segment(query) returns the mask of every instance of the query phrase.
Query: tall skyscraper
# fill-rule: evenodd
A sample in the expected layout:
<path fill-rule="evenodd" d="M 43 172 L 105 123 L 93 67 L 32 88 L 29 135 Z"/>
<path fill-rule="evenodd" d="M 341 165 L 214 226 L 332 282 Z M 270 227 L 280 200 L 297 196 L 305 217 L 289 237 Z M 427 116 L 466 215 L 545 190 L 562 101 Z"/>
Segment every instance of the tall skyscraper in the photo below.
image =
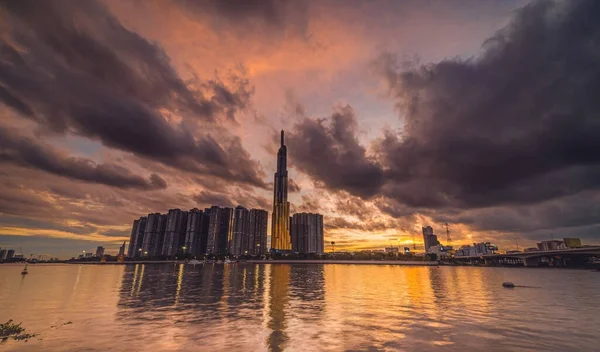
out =
<path fill-rule="evenodd" d="M 134 220 L 130 237 L 128 252 L 127 256 L 131 258 L 136 257 L 140 257 L 142 254 L 142 244 L 143 242 L 147 219 L 146 217 L 140 217 L 138 220 Z"/>
<path fill-rule="evenodd" d="M 424 248 L 426 252 L 429 252 L 429 248 L 436 245 L 440 245 L 436 235 L 433 232 L 433 228 L 430 226 L 425 226 L 427 227 L 422 227 L 424 243 Z"/>
<path fill-rule="evenodd" d="M 268 211 L 260 209 L 250 209 L 250 227 L 249 244 L 248 253 L 252 255 L 262 255 L 267 253 L 267 237 L 268 215 Z"/>
<path fill-rule="evenodd" d="M 282 129 L 281 134 L 281 144 L 277 156 L 277 171 L 274 176 L 274 194 L 272 222 L 271 248 L 279 250 L 291 250 L 291 243 L 289 229 L 289 209 L 290 205 L 287 200 L 288 192 L 287 150 L 284 141 L 284 132 Z"/>
<path fill-rule="evenodd" d="M 7 259 L 11 259 L 15 257 L 15 250 L 9 249 L 7 252 L 6 260 Z"/>
<path fill-rule="evenodd" d="M 186 232 L 187 218 L 188 212 L 177 209 L 169 209 L 167 216 L 167 222 L 165 232 L 165 237 L 162 249 L 162 255 L 165 256 L 171 257 L 183 252 Z"/>
<path fill-rule="evenodd" d="M 141 255 L 145 257 L 155 257 L 161 255 L 164 240 L 167 218 L 166 214 L 155 213 L 147 214 L 147 219 L 145 228 L 144 241 L 143 240 Z"/>
<path fill-rule="evenodd" d="M 1 250 L 0 251 L 0 260 L 5 260 L 7 257 L 8 250 L 4 249 L 3 249 Z"/>
<path fill-rule="evenodd" d="M 290 228 L 292 244 L 292 249 L 297 252 L 302 253 L 323 253 L 324 249 L 323 224 L 323 216 L 319 214 L 305 213 L 298 213 L 293 215 L 290 224 Z"/>

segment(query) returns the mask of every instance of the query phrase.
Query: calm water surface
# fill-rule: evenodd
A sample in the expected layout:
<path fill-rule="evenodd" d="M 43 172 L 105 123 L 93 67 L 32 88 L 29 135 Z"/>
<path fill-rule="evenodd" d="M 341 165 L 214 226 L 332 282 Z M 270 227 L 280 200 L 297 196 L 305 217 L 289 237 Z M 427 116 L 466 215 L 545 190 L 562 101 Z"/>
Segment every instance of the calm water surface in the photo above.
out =
<path fill-rule="evenodd" d="M 245 264 L 219 265 L 148 264 L 119 266 L 107 265 L 30 265 L 30 274 L 22 279 L 20 273 L 22 266 L 0 265 L 0 321 L 11 319 L 22 321 L 27 330 L 41 334 L 28 342 L 10 342 L 0 345 L 0 350 L 17 351 L 284 351 L 429 351 L 437 349 L 448 351 L 600 351 L 600 273 L 573 270 L 448 267 L 415 267 L 360 265 Z M 501 288 L 503 280 L 540 288 Z"/>

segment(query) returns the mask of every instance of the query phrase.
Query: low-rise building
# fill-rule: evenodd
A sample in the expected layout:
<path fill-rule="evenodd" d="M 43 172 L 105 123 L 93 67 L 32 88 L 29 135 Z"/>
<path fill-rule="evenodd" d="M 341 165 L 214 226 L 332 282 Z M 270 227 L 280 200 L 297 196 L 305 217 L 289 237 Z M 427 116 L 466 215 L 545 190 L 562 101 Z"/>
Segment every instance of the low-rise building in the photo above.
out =
<path fill-rule="evenodd" d="M 557 240 L 552 240 L 548 241 L 543 241 L 539 243 L 537 243 L 537 246 L 540 251 L 545 251 L 562 250 L 567 249 L 567 245 L 563 241 Z"/>

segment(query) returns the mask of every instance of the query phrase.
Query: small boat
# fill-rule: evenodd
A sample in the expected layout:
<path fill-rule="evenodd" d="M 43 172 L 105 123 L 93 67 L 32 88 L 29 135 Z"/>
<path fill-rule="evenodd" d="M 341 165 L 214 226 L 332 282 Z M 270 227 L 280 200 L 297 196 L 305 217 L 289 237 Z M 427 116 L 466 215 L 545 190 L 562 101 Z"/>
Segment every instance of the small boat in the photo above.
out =
<path fill-rule="evenodd" d="M 29 274 L 28 273 L 27 264 L 26 264 L 22 272 L 20 273 L 23 275 Z"/>
<path fill-rule="evenodd" d="M 503 287 L 508 288 L 514 288 L 515 286 L 515 284 L 511 282 L 503 282 L 502 285 Z"/>
<path fill-rule="evenodd" d="M 223 264 L 223 261 L 222 260 L 218 260 L 217 259 L 216 264 Z"/>
<path fill-rule="evenodd" d="M 197 264 L 201 264 L 204 262 L 194 259 L 190 260 L 186 263 L 188 264 L 197 265 Z"/>

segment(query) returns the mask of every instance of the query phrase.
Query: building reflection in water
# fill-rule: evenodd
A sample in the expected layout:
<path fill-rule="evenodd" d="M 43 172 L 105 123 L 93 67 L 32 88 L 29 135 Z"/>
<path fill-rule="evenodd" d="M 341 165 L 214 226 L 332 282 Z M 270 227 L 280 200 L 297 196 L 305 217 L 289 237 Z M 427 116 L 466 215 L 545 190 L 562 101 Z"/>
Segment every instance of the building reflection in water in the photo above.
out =
<path fill-rule="evenodd" d="M 269 296 L 268 309 L 269 320 L 267 326 L 271 331 L 267 339 L 267 346 L 269 351 L 282 351 L 285 347 L 288 337 L 286 330 L 286 310 L 289 299 L 290 277 L 291 266 L 283 264 L 270 264 Z"/>

